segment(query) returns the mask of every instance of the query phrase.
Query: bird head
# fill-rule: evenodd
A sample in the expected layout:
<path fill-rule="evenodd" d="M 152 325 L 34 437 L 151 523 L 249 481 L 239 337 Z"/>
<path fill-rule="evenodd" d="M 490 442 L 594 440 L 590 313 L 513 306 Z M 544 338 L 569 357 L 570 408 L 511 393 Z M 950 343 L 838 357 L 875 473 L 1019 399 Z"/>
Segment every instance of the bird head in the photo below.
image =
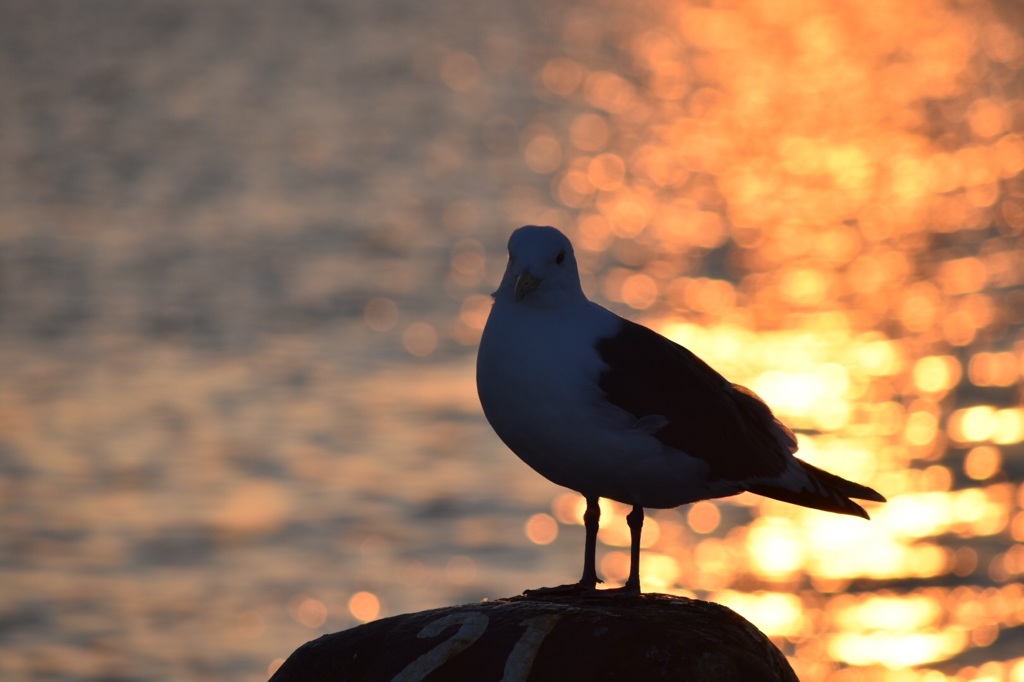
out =
<path fill-rule="evenodd" d="M 571 242 L 564 234 L 555 228 L 543 226 L 525 226 L 513 231 L 508 243 L 509 258 L 505 273 L 498 289 L 494 294 L 496 300 L 502 299 L 518 303 L 555 303 L 569 299 L 583 298 L 577 264 Z"/>

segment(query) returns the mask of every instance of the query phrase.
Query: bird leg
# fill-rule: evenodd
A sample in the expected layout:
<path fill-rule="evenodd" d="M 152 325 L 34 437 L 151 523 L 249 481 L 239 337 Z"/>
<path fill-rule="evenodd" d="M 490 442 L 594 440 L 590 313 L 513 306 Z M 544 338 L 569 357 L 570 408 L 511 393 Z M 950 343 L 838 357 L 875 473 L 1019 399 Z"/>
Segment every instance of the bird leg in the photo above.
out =
<path fill-rule="evenodd" d="M 596 586 L 602 581 L 597 577 L 596 566 L 596 544 L 599 527 L 600 511 L 597 498 L 586 498 L 587 506 L 583 517 L 586 534 L 583 576 L 578 583 L 528 590 L 523 593 L 528 597 L 539 597 L 556 595 L 576 595 L 606 598 L 634 598 L 640 596 L 640 549 L 642 529 L 645 516 L 643 507 L 636 504 L 626 518 L 631 538 L 630 561 L 630 570 L 627 580 L 622 587 L 598 590 Z"/>
<path fill-rule="evenodd" d="M 586 498 L 587 507 L 583 517 L 585 532 L 585 552 L 583 573 L 580 582 L 552 587 L 545 587 L 523 591 L 525 596 L 551 596 L 593 593 L 597 592 L 596 585 L 602 581 L 597 577 L 596 566 L 596 547 L 600 516 L 599 497 L 588 498 Z"/>
<path fill-rule="evenodd" d="M 596 546 L 601 512 L 599 505 L 599 499 L 596 497 L 586 498 L 587 507 L 583 517 L 585 530 L 585 552 L 583 573 L 579 583 L 584 589 L 592 590 L 596 588 L 597 583 L 602 582 L 597 576 L 596 569 Z"/>
<path fill-rule="evenodd" d="M 590 595 L 612 599 L 619 598 L 635 598 L 640 596 L 640 549 L 641 535 L 644 518 L 644 511 L 642 506 L 634 505 L 632 511 L 627 515 L 626 519 L 630 532 L 631 539 L 630 562 L 630 570 L 627 580 L 622 587 L 599 590 L 589 590 Z"/>
<path fill-rule="evenodd" d="M 622 587 L 599 590 L 596 589 L 596 583 L 601 581 L 596 578 L 595 561 L 596 542 L 600 512 L 596 499 L 587 499 L 588 505 L 584 520 L 587 536 L 584 573 L 578 586 L 584 595 L 611 599 L 622 598 L 634 598 L 640 596 L 640 551 L 641 535 L 644 518 L 644 511 L 642 506 L 636 504 L 626 518 L 631 537 L 630 566 L 629 576 Z"/>
<path fill-rule="evenodd" d="M 642 506 L 634 505 L 633 510 L 626 517 L 631 536 L 630 565 L 630 573 L 622 591 L 640 594 L 640 546 L 642 529 L 644 521 L 644 511 Z"/>

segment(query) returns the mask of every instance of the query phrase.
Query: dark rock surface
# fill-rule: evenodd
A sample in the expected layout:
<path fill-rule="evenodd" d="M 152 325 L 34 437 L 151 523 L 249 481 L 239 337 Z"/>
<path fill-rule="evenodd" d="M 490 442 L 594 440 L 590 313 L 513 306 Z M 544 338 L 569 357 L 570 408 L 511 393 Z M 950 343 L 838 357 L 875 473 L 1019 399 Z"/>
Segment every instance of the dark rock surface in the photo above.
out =
<path fill-rule="evenodd" d="M 719 682 L 794 681 L 798 680 L 782 653 L 758 629 L 730 609 L 715 603 L 657 594 L 629 598 L 587 597 L 520 597 L 442 608 L 387 618 L 312 640 L 295 651 L 274 675 L 271 682 L 385 680 L 400 682 L 466 680 L 517 682 L 551 680 L 677 680 Z"/>

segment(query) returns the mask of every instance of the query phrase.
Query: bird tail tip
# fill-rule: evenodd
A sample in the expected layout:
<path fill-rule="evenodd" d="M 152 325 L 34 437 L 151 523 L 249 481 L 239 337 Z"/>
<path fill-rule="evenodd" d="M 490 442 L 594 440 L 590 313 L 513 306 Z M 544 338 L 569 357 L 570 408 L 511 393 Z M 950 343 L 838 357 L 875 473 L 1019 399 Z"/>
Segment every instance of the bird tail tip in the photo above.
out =
<path fill-rule="evenodd" d="M 804 478 L 811 483 L 811 487 L 801 487 L 796 490 L 789 487 L 767 483 L 759 484 L 750 488 L 751 492 L 790 503 L 811 508 L 869 519 L 869 513 L 854 500 L 863 500 L 882 503 L 887 501 L 885 497 L 870 487 L 853 482 L 813 466 L 799 459 L 795 459 Z"/>

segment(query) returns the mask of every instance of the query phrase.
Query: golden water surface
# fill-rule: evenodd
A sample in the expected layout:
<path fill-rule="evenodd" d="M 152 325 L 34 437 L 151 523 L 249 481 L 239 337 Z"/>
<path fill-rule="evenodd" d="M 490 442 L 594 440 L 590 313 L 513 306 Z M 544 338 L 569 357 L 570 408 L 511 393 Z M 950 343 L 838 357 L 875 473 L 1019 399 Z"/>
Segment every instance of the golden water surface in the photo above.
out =
<path fill-rule="evenodd" d="M 558 2 L 499 8 L 453 0 L 440 3 L 95 3 L 7 3 L 1 24 L 0 241 L 0 670 L 4 679 L 259 679 L 306 639 L 387 615 L 508 594 L 576 579 L 582 560 L 581 500 L 539 478 L 502 447 L 482 419 L 473 386 L 474 351 L 501 271 L 506 235 L 520 223 L 556 224 L 573 237 L 590 296 L 686 345 L 733 381 L 753 388 L 798 433 L 802 458 L 885 494 L 868 523 L 747 495 L 650 514 L 644 533 L 643 589 L 711 599 L 733 607 L 774 639 L 803 680 L 1024 680 L 1024 409 L 1019 388 L 1024 367 L 1024 14 L 1015 2 L 979 1 Z M 613 585 L 629 570 L 625 509 L 609 503 L 599 549 L 600 570 Z"/>

